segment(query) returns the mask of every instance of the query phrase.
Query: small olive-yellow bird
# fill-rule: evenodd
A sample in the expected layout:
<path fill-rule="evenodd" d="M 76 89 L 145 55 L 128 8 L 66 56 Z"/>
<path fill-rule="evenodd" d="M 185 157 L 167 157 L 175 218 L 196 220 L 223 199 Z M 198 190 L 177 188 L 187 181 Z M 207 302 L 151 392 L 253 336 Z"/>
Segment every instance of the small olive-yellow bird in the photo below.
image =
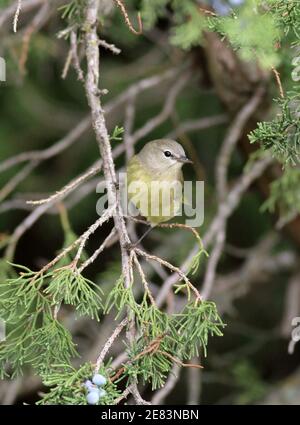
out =
<path fill-rule="evenodd" d="M 182 146 L 174 140 L 166 139 L 159 139 L 147 143 L 139 153 L 131 158 L 128 164 L 127 171 L 127 192 L 129 203 L 130 201 L 144 218 L 153 226 L 170 219 L 175 216 L 183 202 L 183 196 L 182 192 L 183 184 L 183 177 L 182 168 L 183 164 L 193 162 L 188 159 Z"/>

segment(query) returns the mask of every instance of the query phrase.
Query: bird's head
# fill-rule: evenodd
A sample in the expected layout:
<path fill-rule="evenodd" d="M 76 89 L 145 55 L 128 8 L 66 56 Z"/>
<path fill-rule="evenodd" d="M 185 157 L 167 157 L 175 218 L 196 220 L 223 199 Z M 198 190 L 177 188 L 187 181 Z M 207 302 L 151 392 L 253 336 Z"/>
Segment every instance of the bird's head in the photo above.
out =
<path fill-rule="evenodd" d="M 170 167 L 175 168 L 181 168 L 183 164 L 188 163 L 192 163 L 192 161 L 187 158 L 184 150 L 182 146 L 177 142 L 173 140 L 167 139 L 159 139 L 147 143 L 143 148 L 138 155 L 139 159 L 148 167 L 159 171 L 163 171 L 169 169 Z"/>

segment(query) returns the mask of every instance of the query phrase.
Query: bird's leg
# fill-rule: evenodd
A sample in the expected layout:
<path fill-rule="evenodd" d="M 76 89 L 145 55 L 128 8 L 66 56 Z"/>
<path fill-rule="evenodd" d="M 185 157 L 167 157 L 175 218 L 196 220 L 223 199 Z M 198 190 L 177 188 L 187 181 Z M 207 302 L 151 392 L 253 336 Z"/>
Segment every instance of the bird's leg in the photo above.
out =
<path fill-rule="evenodd" d="M 150 227 L 146 230 L 146 231 L 136 242 L 127 244 L 126 248 L 129 250 L 131 250 L 137 247 L 141 242 L 150 232 L 154 227 L 155 229 L 155 225 Z"/>
<path fill-rule="evenodd" d="M 136 247 L 150 232 L 155 226 L 152 226 L 148 228 L 143 235 L 139 238 L 137 242 L 135 242 Z"/>

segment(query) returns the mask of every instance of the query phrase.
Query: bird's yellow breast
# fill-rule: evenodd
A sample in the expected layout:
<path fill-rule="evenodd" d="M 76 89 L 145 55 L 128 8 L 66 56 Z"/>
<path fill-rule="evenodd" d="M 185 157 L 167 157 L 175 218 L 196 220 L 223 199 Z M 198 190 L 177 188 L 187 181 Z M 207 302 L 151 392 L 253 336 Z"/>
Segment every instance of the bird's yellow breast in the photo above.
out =
<path fill-rule="evenodd" d="M 154 169 L 148 171 L 136 155 L 128 162 L 127 173 L 127 182 L 128 198 L 148 221 L 155 224 L 171 219 L 178 211 L 182 203 L 182 189 L 183 177 L 181 169 L 169 167 L 168 169 L 161 172 Z"/>

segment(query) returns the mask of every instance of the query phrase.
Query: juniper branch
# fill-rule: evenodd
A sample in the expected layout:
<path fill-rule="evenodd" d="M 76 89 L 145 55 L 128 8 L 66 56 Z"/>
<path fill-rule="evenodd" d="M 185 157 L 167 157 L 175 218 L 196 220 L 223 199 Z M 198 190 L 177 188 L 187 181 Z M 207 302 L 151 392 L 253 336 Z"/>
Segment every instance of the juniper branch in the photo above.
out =
<path fill-rule="evenodd" d="M 196 298 L 196 301 L 201 301 L 201 298 L 202 299 L 200 294 L 181 269 L 173 265 L 167 261 L 162 259 L 161 258 L 151 254 L 149 254 L 137 248 L 134 248 L 134 251 L 139 255 L 146 258 L 148 260 L 150 260 L 155 261 L 171 270 L 173 272 L 177 273 L 180 277 L 185 283 L 188 289 L 191 289 L 194 294 Z"/>
<path fill-rule="evenodd" d="M 6 21 L 15 15 L 16 11 L 18 8 L 19 0 L 16 0 L 15 2 L 11 4 L 5 9 L 1 11 L 0 18 L 0 29 L 4 25 Z M 22 8 L 23 12 L 26 12 L 31 10 L 35 8 L 44 2 L 46 0 L 23 0 L 22 3 Z"/>
<path fill-rule="evenodd" d="M 95 260 L 108 245 L 113 243 L 116 239 L 115 237 L 116 233 L 116 231 L 115 226 L 105 239 L 98 249 L 94 252 L 92 256 L 85 261 L 78 269 L 78 273 L 81 274 L 85 268 L 86 268 L 95 261 Z"/>
<path fill-rule="evenodd" d="M 100 353 L 96 361 L 95 372 L 96 373 L 98 373 L 106 355 L 116 339 L 123 330 L 128 323 L 128 318 L 125 318 L 119 323 L 105 344 Z"/>
<path fill-rule="evenodd" d="M 115 205 L 111 205 L 107 210 L 105 210 L 101 217 L 91 226 L 89 228 L 81 237 L 81 241 L 77 252 L 72 265 L 75 269 L 77 265 L 77 264 L 80 259 L 85 246 L 90 236 L 100 227 L 110 218 L 113 216 L 115 209 Z"/>

